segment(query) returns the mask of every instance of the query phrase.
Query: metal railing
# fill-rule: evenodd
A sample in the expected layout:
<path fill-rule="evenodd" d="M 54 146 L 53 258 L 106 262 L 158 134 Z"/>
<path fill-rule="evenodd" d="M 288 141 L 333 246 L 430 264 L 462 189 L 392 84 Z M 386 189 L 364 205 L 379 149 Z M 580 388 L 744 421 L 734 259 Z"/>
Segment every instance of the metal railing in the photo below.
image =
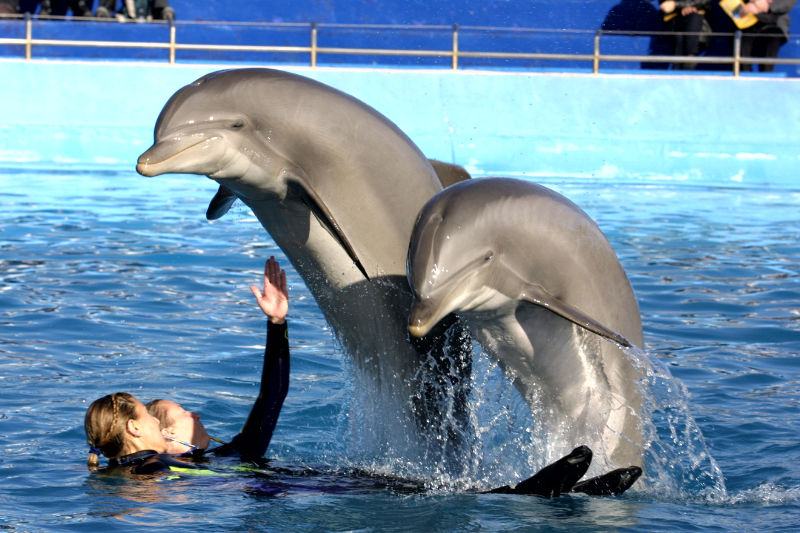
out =
<path fill-rule="evenodd" d="M 424 58 L 446 58 L 453 71 L 463 67 L 463 60 L 473 59 L 507 61 L 543 61 L 586 62 L 591 64 L 591 72 L 598 74 L 602 63 L 636 62 L 654 64 L 675 64 L 684 63 L 730 65 L 734 76 L 739 77 L 743 65 L 760 64 L 783 65 L 800 65 L 800 58 L 749 58 L 741 56 L 741 31 L 734 34 L 712 34 L 733 40 L 731 56 L 689 56 L 607 53 L 601 51 L 602 40 L 612 37 L 647 37 L 672 36 L 676 34 L 661 32 L 649 32 L 558 30 L 547 29 L 440 26 L 353 25 L 333 24 L 299 23 L 175 22 L 156 21 L 151 23 L 169 27 L 167 41 L 85 40 L 50 38 L 37 38 L 34 34 L 35 22 L 62 19 L 66 17 L 34 17 L 27 15 L 23 17 L 1 17 L 0 21 L 22 19 L 25 26 L 24 37 L 0 37 L 0 46 L 23 46 L 25 60 L 33 60 L 35 47 L 79 47 L 88 48 L 165 50 L 168 64 L 175 64 L 180 51 L 288 54 L 307 54 L 309 66 L 317 68 L 320 56 L 330 55 L 349 56 Z M 463 31 L 475 32 L 536 35 L 554 33 L 592 40 L 591 52 L 584 53 L 465 50 L 461 45 L 461 35 Z M 328 31 L 357 31 L 368 33 L 407 31 L 450 33 L 449 47 L 440 49 L 367 48 L 344 46 L 321 46 L 319 33 L 321 29 Z M 265 32 L 287 30 L 307 32 L 307 45 L 260 45 L 191 43 L 178 41 L 178 28 L 193 26 L 224 27 L 249 26 Z M 67 20 L 107 24 L 122 24 L 108 19 L 72 17 Z"/>

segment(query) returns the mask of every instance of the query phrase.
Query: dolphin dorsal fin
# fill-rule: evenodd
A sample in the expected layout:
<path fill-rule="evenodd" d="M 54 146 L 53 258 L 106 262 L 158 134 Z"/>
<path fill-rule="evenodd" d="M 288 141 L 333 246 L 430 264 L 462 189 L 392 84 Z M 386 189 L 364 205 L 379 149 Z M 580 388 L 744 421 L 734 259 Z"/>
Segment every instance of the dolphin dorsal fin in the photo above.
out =
<path fill-rule="evenodd" d="M 620 334 L 606 327 L 574 307 L 557 298 L 551 294 L 541 286 L 537 284 L 528 284 L 520 295 L 518 299 L 527 301 L 535 305 L 543 307 L 551 311 L 581 327 L 608 339 L 624 347 L 632 347 L 632 343 Z"/>
<path fill-rule="evenodd" d="M 471 176 L 468 171 L 461 166 L 440 161 L 433 159 L 429 159 L 429 161 L 437 175 L 442 186 L 444 188 L 459 182 L 471 179 Z"/>
<path fill-rule="evenodd" d="M 207 220 L 217 220 L 226 214 L 238 197 L 229 189 L 220 184 L 217 192 L 210 202 L 206 214 Z"/>

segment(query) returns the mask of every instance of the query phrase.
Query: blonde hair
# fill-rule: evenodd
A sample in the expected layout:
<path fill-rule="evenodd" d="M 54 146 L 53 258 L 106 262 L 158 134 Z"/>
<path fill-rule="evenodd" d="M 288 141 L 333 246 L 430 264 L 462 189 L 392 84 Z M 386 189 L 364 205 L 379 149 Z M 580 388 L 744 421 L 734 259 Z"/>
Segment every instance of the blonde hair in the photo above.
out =
<path fill-rule="evenodd" d="M 166 407 L 162 404 L 167 400 L 161 399 L 156 399 L 149 402 L 145 405 L 149 414 L 157 418 L 162 428 L 167 428 L 172 426 L 174 422 L 173 418 L 168 417 Z"/>
<path fill-rule="evenodd" d="M 90 469 L 97 469 L 99 462 L 98 451 L 111 460 L 115 460 L 122 453 L 125 442 L 125 427 L 129 419 L 135 419 L 137 401 L 131 394 L 123 392 L 117 392 L 95 400 L 88 408 L 85 417 L 84 426 L 88 444 L 90 448 L 87 464 Z"/>

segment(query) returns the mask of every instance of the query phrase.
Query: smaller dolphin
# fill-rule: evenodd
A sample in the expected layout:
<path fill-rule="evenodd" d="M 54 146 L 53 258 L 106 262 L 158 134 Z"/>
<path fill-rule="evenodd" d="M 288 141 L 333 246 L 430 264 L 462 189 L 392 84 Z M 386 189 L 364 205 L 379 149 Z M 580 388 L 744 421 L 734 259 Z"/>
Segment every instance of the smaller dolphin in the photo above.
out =
<path fill-rule="evenodd" d="M 554 447 L 587 441 L 598 453 L 600 468 L 641 464 L 642 449 L 641 420 L 642 401 L 637 384 L 640 377 L 620 346 L 643 345 L 639 308 L 626 275 L 609 242 L 592 219 L 568 199 L 547 188 L 519 179 L 483 178 L 456 183 L 434 196 L 421 210 L 411 238 L 407 262 L 407 276 L 414 295 L 408 329 L 413 336 L 422 336 L 444 317 L 454 312 L 465 320 L 482 349 L 498 361 L 537 416 Z"/>

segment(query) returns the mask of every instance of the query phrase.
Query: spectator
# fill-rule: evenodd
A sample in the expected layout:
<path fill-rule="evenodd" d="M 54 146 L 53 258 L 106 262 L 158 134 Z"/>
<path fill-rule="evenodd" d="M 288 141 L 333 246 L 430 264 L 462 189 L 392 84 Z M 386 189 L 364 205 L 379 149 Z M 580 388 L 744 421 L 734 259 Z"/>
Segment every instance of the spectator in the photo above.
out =
<path fill-rule="evenodd" d="M 41 7 L 39 15 L 66 16 L 68 9 L 72 12 L 73 16 L 86 17 L 92 16 L 91 9 L 93 0 L 40 0 Z"/>
<path fill-rule="evenodd" d="M 753 58 L 774 58 L 778 56 L 780 47 L 788 41 L 790 20 L 789 14 L 796 4 L 798 0 L 749 0 L 741 9 L 741 16 L 752 13 L 758 18 L 758 23 L 744 30 L 741 43 L 741 56 Z M 774 71 L 775 64 L 759 64 L 759 72 L 770 72 Z M 752 71 L 752 65 L 746 64 L 741 66 L 743 71 Z"/>
<path fill-rule="evenodd" d="M 0 16 L 7 15 L 14 15 L 18 13 L 19 4 L 19 0 L 0 0 Z"/>
<path fill-rule="evenodd" d="M 663 14 L 663 19 L 668 31 L 675 32 L 673 39 L 674 43 L 673 50 L 674 55 L 681 56 L 697 56 L 707 49 L 711 38 L 711 28 L 705 14 L 711 9 L 711 0 L 662 0 L 658 3 Z M 672 65 L 674 70 L 695 70 L 696 63 L 677 62 Z"/>
<path fill-rule="evenodd" d="M 140 21 L 151 20 L 173 20 L 175 17 L 175 12 L 169 5 L 169 0 L 122 0 L 120 9 L 117 10 L 117 0 L 99 0 L 99 4 L 95 15 L 99 18 L 111 18 L 114 13 L 119 21 L 125 21 L 136 20 Z"/>

